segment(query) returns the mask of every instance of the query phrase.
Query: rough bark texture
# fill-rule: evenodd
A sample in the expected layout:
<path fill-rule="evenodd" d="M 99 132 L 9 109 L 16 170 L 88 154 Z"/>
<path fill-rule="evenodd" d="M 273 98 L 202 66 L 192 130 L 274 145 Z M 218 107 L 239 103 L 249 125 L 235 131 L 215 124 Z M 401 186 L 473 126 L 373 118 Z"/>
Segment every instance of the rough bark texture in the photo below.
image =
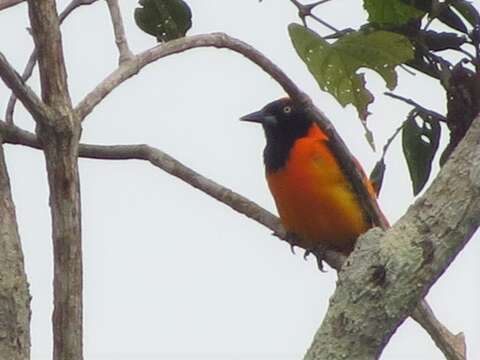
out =
<path fill-rule="evenodd" d="M 50 203 L 52 219 L 52 229 L 54 256 L 54 302 L 53 325 L 54 345 L 53 350 L 54 360 L 83 360 L 82 283 L 82 255 L 80 189 L 78 166 L 78 147 L 81 131 L 80 123 L 73 110 L 68 90 L 67 81 L 58 16 L 54 0 L 29 0 L 29 13 L 33 36 L 38 53 L 38 60 L 43 100 L 53 113 L 48 122 L 37 123 L 37 134 L 45 153 L 50 193 Z"/>
<path fill-rule="evenodd" d="M 427 191 L 387 233 L 376 228 L 360 238 L 356 248 L 339 274 L 336 290 L 330 301 L 329 310 L 305 358 L 309 360 L 330 359 L 352 359 L 363 360 L 378 358 L 392 335 L 398 327 L 412 311 L 415 306 L 426 294 L 432 285 L 445 270 L 480 225 L 480 117 L 477 117 L 468 133 Z"/>
<path fill-rule="evenodd" d="M 0 359 L 17 360 L 26 360 L 30 358 L 30 297 L 24 267 L 23 255 L 17 226 L 15 210 L 11 195 L 9 179 L 5 162 L 3 150 L 0 138 Z"/>

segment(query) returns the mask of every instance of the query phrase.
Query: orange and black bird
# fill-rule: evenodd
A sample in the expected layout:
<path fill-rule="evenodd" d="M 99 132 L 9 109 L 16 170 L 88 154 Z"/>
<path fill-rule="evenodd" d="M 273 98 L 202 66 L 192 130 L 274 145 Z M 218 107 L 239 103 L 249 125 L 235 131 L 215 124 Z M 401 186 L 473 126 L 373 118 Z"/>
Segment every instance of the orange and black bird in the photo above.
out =
<path fill-rule="evenodd" d="M 371 227 L 352 187 L 342 170 L 329 144 L 329 138 L 306 113 L 303 109 L 288 98 L 283 98 L 267 105 L 259 111 L 243 116 L 240 120 L 262 124 L 266 138 L 266 146 L 263 153 L 267 182 L 274 199 L 282 223 L 289 236 L 290 244 L 306 249 L 307 253 L 329 249 L 341 252 L 347 255 L 352 251 L 357 238 Z M 365 175 L 364 183 L 372 197 L 376 197 L 373 187 Z M 356 162 L 363 175 L 360 165 Z"/>

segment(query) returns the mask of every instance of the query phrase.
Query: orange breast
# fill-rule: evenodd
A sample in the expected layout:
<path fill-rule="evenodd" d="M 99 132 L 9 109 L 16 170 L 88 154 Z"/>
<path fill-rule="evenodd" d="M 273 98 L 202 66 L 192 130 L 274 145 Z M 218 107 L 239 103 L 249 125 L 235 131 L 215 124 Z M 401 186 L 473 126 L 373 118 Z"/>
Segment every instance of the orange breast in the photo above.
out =
<path fill-rule="evenodd" d="M 307 249 L 311 249 L 320 244 L 348 254 L 351 251 L 358 236 L 368 230 L 370 225 L 366 223 L 362 210 L 351 187 L 338 165 L 335 158 L 329 149 L 326 137 L 317 126 L 313 126 L 307 136 L 297 140 L 291 150 L 286 165 L 279 170 L 267 174 L 267 181 L 275 201 L 282 222 L 287 231 L 296 234 L 301 240 L 299 246 Z"/>

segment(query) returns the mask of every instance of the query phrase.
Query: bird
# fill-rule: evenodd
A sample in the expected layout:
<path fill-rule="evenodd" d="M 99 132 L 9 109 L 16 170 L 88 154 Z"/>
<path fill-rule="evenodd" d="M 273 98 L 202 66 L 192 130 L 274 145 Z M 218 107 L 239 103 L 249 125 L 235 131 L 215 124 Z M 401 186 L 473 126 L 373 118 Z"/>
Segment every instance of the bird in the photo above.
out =
<path fill-rule="evenodd" d="M 342 253 L 347 256 L 351 253 L 359 236 L 374 226 L 369 220 L 351 184 L 345 175 L 329 143 L 329 137 L 306 112 L 304 108 L 287 97 L 269 103 L 260 110 L 241 117 L 242 121 L 262 124 L 266 140 L 263 156 L 267 183 L 276 205 L 281 222 L 287 233 L 287 240 L 293 248 L 297 246 L 306 250 L 305 256 L 313 252 L 317 257 L 318 265 L 322 270 L 322 255 L 326 249 Z M 365 174 L 359 162 L 354 159 L 370 196 L 376 198 L 376 193 L 372 183 Z"/>

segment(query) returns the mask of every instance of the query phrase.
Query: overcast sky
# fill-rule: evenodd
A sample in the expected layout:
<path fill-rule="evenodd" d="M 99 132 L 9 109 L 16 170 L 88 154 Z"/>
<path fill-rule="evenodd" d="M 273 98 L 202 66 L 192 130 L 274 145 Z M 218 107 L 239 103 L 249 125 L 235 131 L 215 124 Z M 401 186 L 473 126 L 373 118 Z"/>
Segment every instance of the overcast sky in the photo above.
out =
<path fill-rule="evenodd" d="M 335 284 L 335 272 L 319 273 L 313 259 L 305 262 L 300 254 L 292 255 L 288 246 L 270 235 L 270 231 L 145 162 L 81 160 L 85 289 L 85 359 L 101 360 L 130 359 L 301 359 L 323 317 Z M 260 128 L 237 121 L 240 116 L 284 95 L 280 87 L 247 59 L 226 50 L 202 49 L 162 59 L 114 91 L 84 122 L 83 142 L 103 144 L 124 144 L 145 143 L 160 148 L 201 173 L 275 211 L 263 174 L 261 154 L 265 140 Z M 288 0 L 242 0 L 189 0 L 194 18 L 190 35 L 222 30 L 255 46 L 285 70 L 328 115 L 368 173 L 380 155 L 369 148 L 353 107 L 341 108 L 329 94 L 322 93 L 293 50 L 285 27 L 297 19 L 295 9 Z M 7 145 L 7 155 L 32 296 L 32 359 L 51 359 L 52 257 L 48 196 L 44 162 L 41 152 Z M 76 103 L 117 66 L 117 55 L 106 4 L 101 1 L 76 11 L 62 27 L 71 94 Z M 478 286 L 480 241 L 478 233 L 429 293 L 428 300 L 438 316 L 453 332 L 465 331 L 470 359 L 480 359 L 480 290 Z M 392 223 L 401 216 L 413 200 L 399 141 L 395 141 L 388 157 L 386 178 L 380 199 L 381 206 Z M 0 49 L 21 72 L 33 46 L 27 31 L 27 8 L 24 4 L 0 13 Z M 406 321 L 393 337 L 381 358 L 386 360 L 443 358 L 425 332 L 410 319 Z M 380 147 L 406 116 L 409 106 L 381 96 L 385 85 L 379 76 L 368 71 L 367 80 L 377 98 L 369 122 Z M 397 93 L 414 99 L 426 107 L 444 113 L 444 96 L 436 82 L 401 71 Z M 339 28 L 357 26 L 366 20 L 359 1 L 339 0 L 323 5 L 318 14 Z M 120 1 L 130 44 L 135 53 L 155 45 L 154 39 L 138 30 L 132 18 L 137 1 Z M 14 121 L 25 128 L 33 129 L 33 119 L 18 105 Z M 3 115 L 9 92 L 0 83 L 0 119 Z M 29 83 L 38 90 L 38 74 Z M 61 10 L 68 2 L 57 1 Z"/>

